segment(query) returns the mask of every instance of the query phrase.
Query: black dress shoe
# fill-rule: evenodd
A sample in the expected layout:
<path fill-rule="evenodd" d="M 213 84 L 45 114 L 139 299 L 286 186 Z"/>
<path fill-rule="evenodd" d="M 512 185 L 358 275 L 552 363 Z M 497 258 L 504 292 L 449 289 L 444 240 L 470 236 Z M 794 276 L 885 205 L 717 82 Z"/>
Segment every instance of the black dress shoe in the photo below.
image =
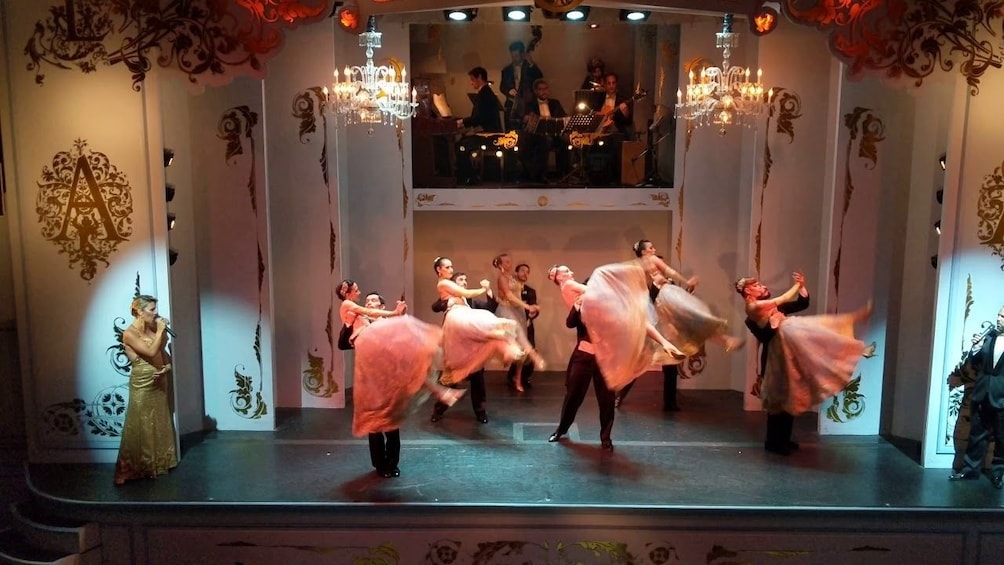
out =
<path fill-rule="evenodd" d="M 601 449 L 605 451 L 613 451 L 614 447 L 612 441 L 608 439 L 609 440 L 602 440 L 601 445 Z"/>
<path fill-rule="evenodd" d="M 556 431 L 550 435 L 547 441 L 550 443 L 558 442 L 562 437 L 564 434 L 560 433 Z"/>
<path fill-rule="evenodd" d="M 673 404 L 666 405 L 663 407 L 663 411 L 670 412 L 676 412 L 681 410 L 679 406 L 675 403 Z"/>
<path fill-rule="evenodd" d="M 444 414 L 442 412 L 434 411 L 430 419 L 431 422 L 435 423 L 441 420 L 442 419 Z"/>
<path fill-rule="evenodd" d="M 778 445 L 770 443 L 765 443 L 764 446 L 765 451 L 776 454 L 785 456 L 790 455 L 792 449 L 788 444 Z"/>
<path fill-rule="evenodd" d="M 792 441 L 788 441 L 788 447 L 790 451 L 794 451 L 799 449 L 800 445 L 796 442 Z"/>
<path fill-rule="evenodd" d="M 477 421 L 483 424 L 487 424 L 488 422 L 488 418 L 485 412 L 478 412 L 477 411 L 476 416 Z"/>
<path fill-rule="evenodd" d="M 956 472 L 951 474 L 948 478 L 951 481 L 972 480 L 976 480 L 980 478 L 980 473 L 977 471 L 970 471 L 966 472 Z"/>
<path fill-rule="evenodd" d="M 1004 472 L 999 471 L 995 471 L 991 477 L 991 482 L 993 487 L 999 490 L 1004 489 Z"/>
<path fill-rule="evenodd" d="M 387 478 L 391 478 L 400 476 L 400 470 L 396 467 L 388 470 L 385 470 L 380 473 L 382 477 Z"/>

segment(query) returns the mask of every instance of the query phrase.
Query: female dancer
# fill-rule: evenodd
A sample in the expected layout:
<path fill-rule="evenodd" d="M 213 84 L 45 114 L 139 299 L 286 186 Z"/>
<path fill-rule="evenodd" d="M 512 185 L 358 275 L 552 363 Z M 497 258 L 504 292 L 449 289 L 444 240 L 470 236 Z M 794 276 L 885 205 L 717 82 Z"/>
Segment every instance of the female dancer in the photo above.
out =
<path fill-rule="evenodd" d="M 658 256 L 655 248 L 651 241 L 643 239 L 634 244 L 633 251 L 641 261 L 643 268 L 649 276 L 650 291 L 655 295 L 654 301 L 657 314 L 659 331 L 687 356 L 697 354 L 705 342 L 709 340 L 719 344 L 728 352 L 743 346 L 744 340 L 727 334 L 727 321 L 714 315 L 706 303 L 691 294 L 698 283 L 697 277 L 686 279 Z M 667 284 L 672 280 L 677 284 Z"/>
<path fill-rule="evenodd" d="M 451 280 L 454 271 L 452 261 L 446 257 L 437 257 L 434 262 L 434 269 L 438 277 L 437 290 L 439 298 L 447 301 L 448 306 L 443 325 L 443 338 L 444 348 L 443 371 L 440 382 L 449 385 L 460 381 L 484 365 L 487 360 L 493 357 L 501 357 L 504 363 L 509 364 L 528 355 L 542 366 L 537 355 L 525 338 L 521 340 L 517 323 L 512 320 L 498 317 L 489 311 L 470 308 L 465 299 L 485 295 L 490 287 L 490 281 L 482 280 L 478 289 L 463 288 Z"/>
<path fill-rule="evenodd" d="M 360 298 L 361 294 L 358 284 L 351 280 L 347 279 L 341 282 L 336 292 L 337 296 L 342 300 L 339 311 L 342 327 L 342 332 L 349 332 L 351 336 L 348 340 L 350 345 L 361 330 L 373 319 L 402 315 L 406 310 L 406 305 L 404 301 L 398 301 L 395 310 L 391 311 L 378 308 L 360 306 L 356 301 Z"/>
<path fill-rule="evenodd" d="M 761 400 L 768 413 L 783 412 L 794 415 L 802 413 L 844 389 L 851 379 L 853 370 L 861 357 L 869 358 L 875 355 L 876 344 L 867 345 L 853 336 L 854 323 L 867 320 L 871 316 L 872 306 L 870 302 L 863 308 L 850 314 L 806 316 L 787 316 L 779 309 L 780 305 L 796 300 L 803 285 L 803 278 L 796 272 L 793 286 L 779 297 L 772 297 L 766 287 L 754 278 L 740 278 L 736 283 L 736 290 L 745 300 L 747 317 L 759 328 L 765 329 L 769 327 L 776 331 L 776 339 L 771 339 L 768 346 L 767 365 L 761 390 Z"/>
<path fill-rule="evenodd" d="M 157 298 L 147 295 L 139 295 L 132 302 L 130 308 L 134 321 L 122 332 L 122 342 L 131 366 L 128 403 L 114 475 L 115 484 L 120 485 L 131 479 L 152 478 L 165 473 L 178 464 L 173 423 L 167 397 L 168 379 L 171 372 L 171 359 L 165 348 L 167 343 L 167 321 L 157 315 Z"/>
<path fill-rule="evenodd" d="M 495 257 L 492 262 L 492 266 L 498 270 L 497 284 L 498 306 L 494 314 L 498 317 L 512 320 L 517 323 L 520 343 L 529 346 L 529 341 L 526 335 L 527 319 L 527 313 L 534 314 L 539 313 L 539 306 L 526 304 L 521 298 L 523 287 L 523 283 L 514 276 L 511 257 L 505 252 Z M 523 392 L 522 375 L 523 359 L 518 359 L 515 363 L 514 387 L 518 392 Z"/>

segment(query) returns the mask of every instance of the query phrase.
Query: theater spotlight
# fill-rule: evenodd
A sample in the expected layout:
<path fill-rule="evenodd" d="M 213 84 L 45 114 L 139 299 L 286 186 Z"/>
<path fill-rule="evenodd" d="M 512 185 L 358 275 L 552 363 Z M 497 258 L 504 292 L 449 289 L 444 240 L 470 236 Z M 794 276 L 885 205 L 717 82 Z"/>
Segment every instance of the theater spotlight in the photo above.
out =
<path fill-rule="evenodd" d="M 163 157 L 164 167 L 169 167 L 173 163 L 174 155 L 174 151 L 166 147 L 163 151 Z"/>
<path fill-rule="evenodd" d="M 168 230 L 173 230 L 175 227 L 176 219 L 176 215 L 173 213 L 168 212 L 167 217 L 167 226 Z"/>
<path fill-rule="evenodd" d="M 447 20 L 459 22 L 472 21 L 477 17 L 478 11 L 475 7 L 472 9 L 456 9 L 444 10 L 444 15 Z"/>
<path fill-rule="evenodd" d="M 943 172 L 946 170 L 947 162 L 947 156 L 946 154 L 942 154 L 939 158 L 939 164 Z"/>
<path fill-rule="evenodd" d="M 936 191 L 936 200 L 938 204 L 943 204 L 943 198 L 944 190 L 940 189 Z"/>
<path fill-rule="evenodd" d="M 531 8 L 530 6 L 508 6 L 502 8 L 503 16 L 503 21 L 510 22 L 526 22 L 530 20 Z"/>
<path fill-rule="evenodd" d="M 650 11 L 630 10 L 620 10 L 620 21 L 641 22 L 647 20 L 650 14 Z"/>
<path fill-rule="evenodd" d="M 934 229 L 937 235 L 941 236 L 941 221 L 939 220 L 934 223 Z"/>
<path fill-rule="evenodd" d="M 561 20 L 566 21 L 585 21 L 588 17 L 590 8 L 586 6 L 580 6 L 567 11 L 562 14 Z"/>
<path fill-rule="evenodd" d="M 166 193 L 165 196 L 166 201 L 169 202 L 173 201 L 176 192 L 174 184 L 167 183 L 165 186 Z"/>
<path fill-rule="evenodd" d="M 179 252 L 173 248 L 169 248 L 169 265 L 172 266 L 175 264 L 178 258 L 179 254 Z"/>
<path fill-rule="evenodd" d="M 930 257 L 930 261 L 932 268 L 937 269 L 938 265 L 938 257 L 937 255 L 933 255 Z"/>

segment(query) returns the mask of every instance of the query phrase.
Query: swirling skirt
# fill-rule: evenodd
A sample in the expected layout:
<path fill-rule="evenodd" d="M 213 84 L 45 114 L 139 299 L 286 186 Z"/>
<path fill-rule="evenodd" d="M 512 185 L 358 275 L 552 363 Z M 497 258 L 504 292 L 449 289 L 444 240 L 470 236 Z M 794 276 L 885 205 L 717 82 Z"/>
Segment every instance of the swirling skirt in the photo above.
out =
<path fill-rule="evenodd" d="M 714 315 L 706 303 L 677 285 L 666 284 L 661 287 L 655 301 L 655 307 L 658 321 L 657 328 L 663 336 L 687 356 L 696 354 L 708 338 L 727 330 L 727 321 Z"/>
<path fill-rule="evenodd" d="M 421 321 L 411 316 L 399 316 L 376 321 L 361 331 L 355 341 L 355 361 L 353 399 L 353 434 L 358 437 L 373 433 L 397 430 L 410 411 L 428 397 L 423 388 L 424 383 L 434 378 L 440 360 L 442 331 L 439 327 Z"/>
<path fill-rule="evenodd" d="M 853 336 L 854 315 L 850 314 L 835 315 L 801 316 L 788 317 L 779 324 L 777 334 L 768 346 L 768 358 L 761 395 L 764 408 L 769 412 L 784 411 L 794 415 L 802 413 L 844 389 L 852 378 L 852 374 L 865 349 L 865 344 Z"/>
<path fill-rule="evenodd" d="M 490 311 L 462 306 L 453 306 L 447 311 L 443 326 L 443 372 L 439 382 L 448 385 L 462 381 L 473 372 L 481 368 L 490 359 L 496 356 L 500 356 L 509 361 L 519 357 L 523 354 L 517 339 L 519 329 L 515 321 L 498 317 Z"/>

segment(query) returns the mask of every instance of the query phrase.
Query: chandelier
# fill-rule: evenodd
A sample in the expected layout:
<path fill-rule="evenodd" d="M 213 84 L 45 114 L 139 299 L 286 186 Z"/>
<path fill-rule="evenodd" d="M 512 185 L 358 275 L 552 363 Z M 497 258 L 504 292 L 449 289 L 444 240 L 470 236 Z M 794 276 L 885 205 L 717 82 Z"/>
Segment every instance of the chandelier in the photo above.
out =
<path fill-rule="evenodd" d="M 723 63 L 721 67 L 703 67 L 697 77 L 691 69 L 685 93 L 678 90 L 674 116 L 691 121 L 697 126 L 718 125 L 720 134 L 725 135 L 727 126 L 737 124 L 749 127 L 754 126 L 767 108 L 773 95 L 772 88 L 764 96 L 764 88 L 761 82 L 762 70 L 757 69 L 755 82 L 751 82 L 750 69 L 730 66 L 731 49 L 738 46 L 739 33 L 732 32 L 732 14 L 725 14 L 722 32 L 716 33 L 716 47 L 723 51 Z"/>
<path fill-rule="evenodd" d="M 359 46 L 366 48 L 366 63 L 362 66 L 346 66 L 341 77 L 336 67 L 332 89 L 323 88 L 329 109 L 335 116 L 340 125 L 360 123 L 394 125 L 397 120 L 405 120 L 412 117 L 416 106 L 416 93 L 406 80 L 406 71 L 402 65 L 400 73 L 392 66 L 375 66 L 373 60 L 374 49 L 381 47 L 381 32 L 376 31 L 376 19 L 372 15 L 368 17 L 366 31 L 359 34 Z"/>

